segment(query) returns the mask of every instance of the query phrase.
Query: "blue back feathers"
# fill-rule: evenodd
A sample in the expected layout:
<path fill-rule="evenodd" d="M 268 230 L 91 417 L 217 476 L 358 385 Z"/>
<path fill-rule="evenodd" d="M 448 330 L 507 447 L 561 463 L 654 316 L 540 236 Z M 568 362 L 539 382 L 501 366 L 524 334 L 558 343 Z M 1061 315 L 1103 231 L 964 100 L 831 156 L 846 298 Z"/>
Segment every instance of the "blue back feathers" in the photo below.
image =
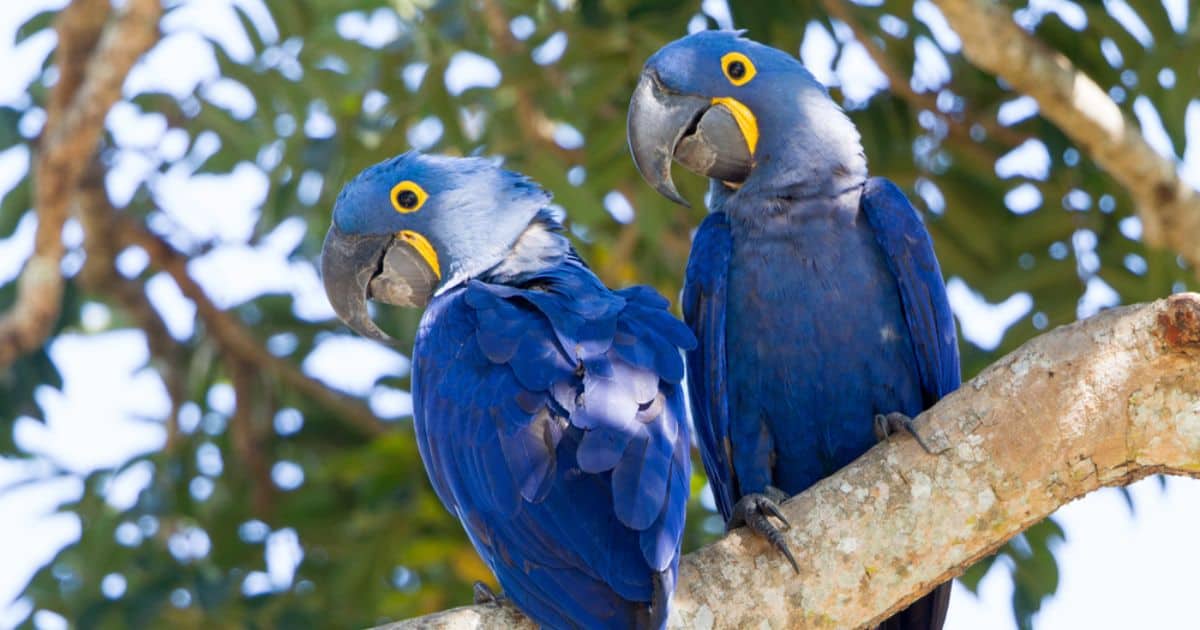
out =
<path fill-rule="evenodd" d="M 630 627 L 644 623 L 658 573 L 669 591 L 673 591 L 689 486 L 689 444 L 680 381 L 684 373 L 680 351 L 696 344 L 688 329 L 666 311 L 667 302 L 647 287 L 610 291 L 578 260 L 572 258 L 529 275 L 516 285 L 473 280 L 434 299 L 423 316 L 414 351 L 414 413 L 419 447 L 439 497 L 462 521 L 474 545 L 497 576 L 505 593 L 538 622 L 551 627 Z"/>

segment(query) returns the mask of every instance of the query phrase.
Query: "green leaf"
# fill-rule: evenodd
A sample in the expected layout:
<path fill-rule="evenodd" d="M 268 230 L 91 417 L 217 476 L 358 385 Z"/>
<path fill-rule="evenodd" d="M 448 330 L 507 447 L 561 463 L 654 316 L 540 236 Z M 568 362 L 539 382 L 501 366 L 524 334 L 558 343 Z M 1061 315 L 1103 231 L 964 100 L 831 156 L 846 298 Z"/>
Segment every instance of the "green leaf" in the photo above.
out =
<path fill-rule="evenodd" d="M 58 11 L 54 10 L 46 10 L 35 14 L 18 28 L 14 37 L 13 46 L 18 46 L 29 38 L 51 27 Z"/>

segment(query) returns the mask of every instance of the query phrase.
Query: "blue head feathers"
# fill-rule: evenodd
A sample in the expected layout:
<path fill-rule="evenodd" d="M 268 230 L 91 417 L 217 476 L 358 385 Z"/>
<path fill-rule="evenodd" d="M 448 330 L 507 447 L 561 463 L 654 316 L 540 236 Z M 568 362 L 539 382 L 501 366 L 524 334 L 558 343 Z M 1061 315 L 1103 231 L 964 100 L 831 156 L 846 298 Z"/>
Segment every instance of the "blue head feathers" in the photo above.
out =
<path fill-rule="evenodd" d="M 670 177 L 670 163 L 676 160 L 689 169 L 712 178 L 718 197 L 743 189 L 759 193 L 794 195 L 827 191 L 823 187 L 859 183 L 865 179 L 866 168 L 857 130 L 825 90 L 794 56 L 742 37 L 735 31 L 701 31 L 668 44 L 648 59 L 630 105 L 628 132 L 635 163 L 647 181 L 666 196 L 683 203 Z"/>
<path fill-rule="evenodd" d="M 551 195 L 525 176 L 499 167 L 494 161 L 486 158 L 459 158 L 408 152 L 370 167 L 346 185 L 338 196 L 333 213 L 333 222 L 344 232 L 354 234 L 393 234 L 408 230 L 421 234 L 429 241 L 437 257 L 442 277 L 439 290 L 451 287 L 498 264 L 529 224 L 550 201 Z M 399 204 L 415 199 L 419 206 L 406 208 Z"/>
<path fill-rule="evenodd" d="M 701 31 L 669 43 L 646 60 L 645 71 L 657 73 L 665 88 L 680 93 L 700 94 L 711 97 L 734 97 L 749 105 L 762 108 L 770 103 L 766 98 L 774 94 L 796 93 L 805 90 L 813 90 L 826 95 L 826 90 L 803 66 L 796 58 L 782 51 L 742 37 L 743 31 Z"/>
<path fill-rule="evenodd" d="M 322 275 L 332 305 L 343 321 L 365 335 L 384 340 L 386 336 L 370 319 L 365 306 L 368 298 L 404 306 L 423 306 L 431 297 L 495 269 L 510 269 L 515 259 L 527 265 L 548 258 L 544 250 L 564 256 L 569 246 L 555 231 L 557 226 L 544 210 L 551 195 L 524 176 L 503 169 L 486 158 L 454 158 L 409 152 L 367 168 L 343 188 L 335 203 L 332 222 L 322 253 Z M 535 242 L 541 255 L 529 255 L 530 242 Z"/>

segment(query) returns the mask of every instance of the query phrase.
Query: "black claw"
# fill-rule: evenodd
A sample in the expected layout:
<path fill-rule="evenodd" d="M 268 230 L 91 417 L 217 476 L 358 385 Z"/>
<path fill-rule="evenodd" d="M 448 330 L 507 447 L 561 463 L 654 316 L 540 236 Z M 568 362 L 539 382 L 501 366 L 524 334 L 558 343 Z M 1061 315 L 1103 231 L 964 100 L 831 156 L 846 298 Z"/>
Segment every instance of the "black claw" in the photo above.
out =
<path fill-rule="evenodd" d="M 491 604 L 496 605 L 502 605 L 504 597 L 496 594 L 486 583 L 479 581 L 475 581 L 473 585 L 473 602 L 477 605 Z"/>
<path fill-rule="evenodd" d="M 791 525 L 779 506 L 773 501 L 767 503 L 763 503 L 759 505 L 760 509 L 767 513 L 767 515 L 772 516 L 780 521 L 783 525 L 783 529 L 790 529 Z"/>
<path fill-rule="evenodd" d="M 651 630 L 655 630 L 663 626 L 665 623 L 668 610 L 667 605 L 669 597 L 663 578 L 663 573 L 659 572 L 652 575 L 652 585 L 653 589 L 651 602 L 648 608 L 646 622 L 644 627 Z"/>
<path fill-rule="evenodd" d="M 930 448 L 917 431 L 912 418 L 899 412 L 892 412 L 885 415 L 877 414 L 874 419 L 875 433 L 878 441 L 887 441 L 891 434 L 902 430 L 911 435 L 926 453 L 933 455 L 938 453 Z"/>
<path fill-rule="evenodd" d="M 798 564 L 791 551 L 781 531 L 766 523 L 764 517 L 764 524 L 765 532 L 758 532 L 764 534 L 769 542 L 781 553 L 785 556 L 797 574 L 800 574 Z"/>
<path fill-rule="evenodd" d="M 882 414 L 875 414 L 873 421 L 874 432 L 877 442 L 884 442 L 889 441 L 890 433 L 887 417 Z"/>
<path fill-rule="evenodd" d="M 799 573 L 799 567 L 782 532 L 771 522 L 769 517 L 774 517 L 782 523 L 784 529 L 790 528 L 790 524 L 783 514 L 778 502 L 786 498 L 785 494 L 777 488 L 768 486 L 762 494 L 756 493 L 743 496 L 735 505 L 733 513 L 726 527 L 726 531 L 744 525 L 757 535 L 764 538 L 776 549 L 785 556 L 795 571 Z"/>

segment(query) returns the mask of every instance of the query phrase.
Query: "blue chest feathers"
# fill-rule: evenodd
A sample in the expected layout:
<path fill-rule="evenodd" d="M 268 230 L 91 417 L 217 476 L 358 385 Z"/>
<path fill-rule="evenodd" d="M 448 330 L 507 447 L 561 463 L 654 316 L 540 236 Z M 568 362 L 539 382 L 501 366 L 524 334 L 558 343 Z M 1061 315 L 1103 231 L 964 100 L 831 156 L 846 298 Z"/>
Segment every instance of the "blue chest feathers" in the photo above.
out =
<path fill-rule="evenodd" d="M 916 362 L 896 283 L 865 217 L 858 211 L 856 194 L 852 200 L 797 203 L 781 212 L 742 207 L 731 219 L 732 252 L 726 322 L 731 434 L 741 493 L 756 492 L 769 483 L 790 494 L 799 492 L 858 457 L 874 444 L 873 415 L 897 411 L 915 415 L 923 407 Z"/>

